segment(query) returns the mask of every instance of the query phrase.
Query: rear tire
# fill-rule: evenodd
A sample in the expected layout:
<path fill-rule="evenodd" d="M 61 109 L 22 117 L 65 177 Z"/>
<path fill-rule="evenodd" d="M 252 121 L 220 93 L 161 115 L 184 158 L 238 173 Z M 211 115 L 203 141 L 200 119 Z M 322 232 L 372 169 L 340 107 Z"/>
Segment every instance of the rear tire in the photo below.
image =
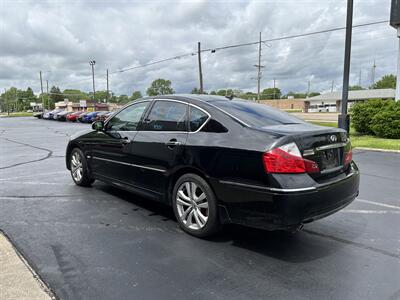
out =
<path fill-rule="evenodd" d="M 71 176 L 76 185 L 81 186 L 89 187 L 94 181 L 94 180 L 90 175 L 88 164 L 88 163 L 84 154 L 81 149 L 77 148 L 74 148 L 71 153 L 70 158 L 70 166 Z"/>
<path fill-rule="evenodd" d="M 172 195 L 172 204 L 176 218 L 181 228 L 186 232 L 194 236 L 202 238 L 211 236 L 218 232 L 221 227 L 218 214 L 218 206 L 216 198 L 209 184 L 201 177 L 195 174 L 189 173 L 180 177 L 175 184 Z"/>

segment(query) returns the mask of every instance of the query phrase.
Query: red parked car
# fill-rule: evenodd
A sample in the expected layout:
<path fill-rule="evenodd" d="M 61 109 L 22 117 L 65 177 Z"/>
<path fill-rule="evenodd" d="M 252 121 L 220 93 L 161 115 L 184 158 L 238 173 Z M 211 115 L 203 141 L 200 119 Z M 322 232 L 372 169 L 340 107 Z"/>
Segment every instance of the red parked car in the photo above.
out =
<path fill-rule="evenodd" d="M 78 117 L 83 113 L 85 112 L 83 111 L 78 111 L 76 112 L 75 112 L 71 114 L 67 115 L 67 120 L 69 121 L 76 122 Z"/>

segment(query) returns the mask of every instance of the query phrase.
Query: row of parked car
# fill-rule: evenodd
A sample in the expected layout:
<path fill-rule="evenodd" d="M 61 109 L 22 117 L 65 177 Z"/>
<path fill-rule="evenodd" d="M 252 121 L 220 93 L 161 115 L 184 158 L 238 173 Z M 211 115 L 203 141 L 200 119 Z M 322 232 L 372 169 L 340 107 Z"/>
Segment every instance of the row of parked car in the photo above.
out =
<path fill-rule="evenodd" d="M 100 120 L 106 120 L 110 116 L 111 116 L 113 112 L 105 111 L 98 111 L 90 112 L 82 111 L 70 112 L 60 109 L 56 109 L 54 110 L 41 112 L 34 114 L 35 117 L 45 119 L 51 120 L 66 121 L 76 122 L 89 123 Z"/>

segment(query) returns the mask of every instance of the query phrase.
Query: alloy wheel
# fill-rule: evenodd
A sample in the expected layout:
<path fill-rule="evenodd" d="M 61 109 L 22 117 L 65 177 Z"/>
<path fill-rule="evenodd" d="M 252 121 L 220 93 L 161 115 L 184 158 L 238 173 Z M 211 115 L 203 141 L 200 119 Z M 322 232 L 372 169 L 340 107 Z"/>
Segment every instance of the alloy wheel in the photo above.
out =
<path fill-rule="evenodd" d="M 73 179 L 77 182 L 80 182 L 82 178 L 83 174 L 83 167 L 81 155 L 78 152 L 74 152 L 71 158 L 71 171 Z"/>
<path fill-rule="evenodd" d="M 186 181 L 180 185 L 177 191 L 176 196 L 176 204 L 178 213 L 181 220 L 185 227 L 189 228 L 193 230 L 197 230 L 201 229 L 206 225 L 209 215 L 209 206 L 206 194 L 199 185 L 192 181 Z"/>

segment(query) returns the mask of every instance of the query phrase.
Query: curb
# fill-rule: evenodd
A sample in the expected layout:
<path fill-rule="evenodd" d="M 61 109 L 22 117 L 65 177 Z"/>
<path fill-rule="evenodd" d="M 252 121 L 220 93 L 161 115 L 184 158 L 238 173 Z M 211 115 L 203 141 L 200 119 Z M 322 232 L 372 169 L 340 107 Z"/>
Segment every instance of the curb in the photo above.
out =
<path fill-rule="evenodd" d="M 365 150 L 370 151 L 383 152 L 396 153 L 400 153 L 400 150 L 388 149 L 371 148 L 363 147 L 355 147 L 352 149 L 357 150 Z"/>

